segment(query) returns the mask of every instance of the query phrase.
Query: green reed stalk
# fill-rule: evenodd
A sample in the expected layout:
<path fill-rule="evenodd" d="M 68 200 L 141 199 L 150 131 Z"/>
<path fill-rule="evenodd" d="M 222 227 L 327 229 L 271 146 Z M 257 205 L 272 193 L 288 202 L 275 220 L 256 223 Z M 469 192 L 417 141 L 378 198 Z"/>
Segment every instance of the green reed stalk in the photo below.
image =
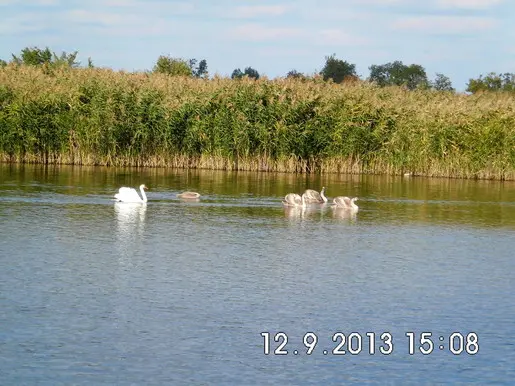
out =
<path fill-rule="evenodd" d="M 335 85 L 319 80 L 234 80 L 222 78 L 207 80 L 166 76 L 161 74 L 127 73 L 101 69 L 58 69 L 43 71 L 39 68 L 10 65 L 0 69 L 0 160 L 15 162 L 63 163 L 89 165 L 124 165 L 299 172 L 400 174 L 408 172 L 421 175 L 469 178 L 515 179 L 515 101 L 507 95 L 496 93 L 469 95 L 430 91 L 407 91 L 397 87 L 381 88 L 365 83 Z"/>

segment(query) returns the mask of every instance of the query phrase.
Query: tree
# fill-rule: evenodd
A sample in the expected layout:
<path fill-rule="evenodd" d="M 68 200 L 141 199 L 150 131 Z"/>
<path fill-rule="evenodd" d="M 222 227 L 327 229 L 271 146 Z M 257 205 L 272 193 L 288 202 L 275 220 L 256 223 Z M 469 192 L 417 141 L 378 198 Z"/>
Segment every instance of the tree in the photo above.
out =
<path fill-rule="evenodd" d="M 244 75 L 245 74 L 241 71 L 242 70 L 238 68 L 234 70 L 231 75 L 231 79 L 241 79 Z"/>
<path fill-rule="evenodd" d="M 440 73 L 436 73 L 436 77 L 434 81 L 432 82 L 431 83 L 431 87 L 439 91 L 455 91 L 453 87 L 452 88 L 452 83 L 450 79 L 446 76 Z"/>
<path fill-rule="evenodd" d="M 244 77 L 244 76 L 248 76 L 250 78 L 256 79 L 256 80 L 260 78 L 259 72 L 251 67 L 246 67 L 244 71 L 243 72 L 238 68 L 233 71 L 231 75 L 232 80 L 233 79 L 240 79 Z"/>
<path fill-rule="evenodd" d="M 326 57 L 326 62 L 323 68 L 320 73 L 325 81 L 332 79 L 336 83 L 341 83 L 347 77 L 357 77 L 355 68 L 355 64 L 351 64 L 346 61 L 336 59 L 335 54 L 334 54 Z"/>
<path fill-rule="evenodd" d="M 304 74 L 294 69 L 288 72 L 286 77 L 289 78 L 300 79 L 304 79 L 306 78 Z"/>
<path fill-rule="evenodd" d="M 515 74 L 511 73 L 499 74 L 492 72 L 483 77 L 482 75 L 477 79 L 470 79 L 467 87 L 466 91 L 470 92 L 475 93 L 483 91 L 502 91 L 515 92 Z"/>
<path fill-rule="evenodd" d="M 203 59 L 197 64 L 197 59 L 190 59 L 188 63 L 190 68 L 192 71 L 192 75 L 198 78 L 208 78 L 207 61 Z"/>
<path fill-rule="evenodd" d="M 377 84 L 382 87 L 391 85 L 404 86 L 411 90 L 422 87 L 429 87 L 429 84 L 425 70 L 421 65 L 413 64 L 408 66 L 403 64 L 402 61 L 396 61 L 380 65 L 372 65 L 369 67 L 370 73 L 368 80 Z"/>
<path fill-rule="evenodd" d="M 4 67 L 7 66 L 7 62 L 4 60 L 0 59 L 0 67 Z"/>
<path fill-rule="evenodd" d="M 246 67 L 244 71 L 244 75 L 248 76 L 250 78 L 259 79 L 260 75 L 259 72 L 251 67 Z"/>
<path fill-rule="evenodd" d="M 54 53 L 52 54 L 53 58 L 53 64 L 59 66 L 77 67 L 81 63 L 76 61 L 76 60 L 78 53 L 78 51 L 74 51 L 73 53 L 69 54 L 63 51 L 60 56 L 58 56 Z"/>
<path fill-rule="evenodd" d="M 37 66 L 46 65 L 57 66 L 76 67 L 80 65 L 76 60 L 78 54 L 78 50 L 69 54 L 64 51 L 59 56 L 53 52 L 47 47 L 44 50 L 36 47 L 27 47 L 22 50 L 19 56 L 12 54 L 13 59 L 12 62 L 21 65 L 32 65 Z"/>
<path fill-rule="evenodd" d="M 155 65 L 153 69 L 154 72 L 159 73 L 167 74 L 173 76 L 192 76 L 193 72 L 190 66 L 190 63 L 180 58 L 173 58 L 169 56 L 159 56 Z"/>
<path fill-rule="evenodd" d="M 36 47 L 31 48 L 27 47 L 22 50 L 19 57 L 13 54 L 12 53 L 13 60 L 11 61 L 19 65 L 35 65 L 33 66 L 41 65 L 45 63 L 50 63 L 52 59 L 52 53 L 48 47 L 43 50 Z"/>

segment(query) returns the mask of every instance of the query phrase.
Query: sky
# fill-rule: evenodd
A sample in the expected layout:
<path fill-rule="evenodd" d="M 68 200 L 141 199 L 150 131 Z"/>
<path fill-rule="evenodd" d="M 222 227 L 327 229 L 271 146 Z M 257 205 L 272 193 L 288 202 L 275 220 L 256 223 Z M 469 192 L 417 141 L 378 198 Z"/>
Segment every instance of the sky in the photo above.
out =
<path fill-rule="evenodd" d="M 235 68 L 251 67 L 270 78 L 284 76 L 291 70 L 312 74 L 323 69 L 326 57 L 332 55 L 355 65 L 359 77 L 369 77 L 369 67 L 399 60 L 406 64 L 421 64 L 425 69 L 429 79 L 434 79 L 437 72 L 448 76 L 457 90 L 464 91 L 469 80 L 491 72 L 515 74 L 515 1 L 511 0 L 229 0 L 192 0 L 188 1 L 142 0 L 0 0 L 0 58 L 9 61 L 12 53 L 17 54 L 25 47 L 49 48 L 56 53 L 79 51 L 78 60 L 85 65 L 90 56 L 95 66 L 130 71 L 151 70 L 160 55 L 188 59 L 207 59 L 209 73 L 229 76 Z"/>

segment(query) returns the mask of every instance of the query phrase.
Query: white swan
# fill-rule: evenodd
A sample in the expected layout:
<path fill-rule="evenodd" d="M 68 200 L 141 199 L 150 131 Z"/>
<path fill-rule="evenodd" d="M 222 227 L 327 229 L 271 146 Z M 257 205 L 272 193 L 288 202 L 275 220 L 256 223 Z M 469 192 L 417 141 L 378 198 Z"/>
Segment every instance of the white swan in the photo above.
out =
<path fill-rule="evenodd" d="M 177 194 L 178 199 L 179 198 L 188 199 L 196 199 L 200 197 L 200 194 L 196 192 L 187 191 L 179 194 Z"/>
<path fill-rule="evenodd" d="M 333 203 L 336 207 L 348 209 L 353 210 L 351 211 L 356 212 L 360 209 L 359 208 L 355 203 L 358 199 L 359 198 L 355 197 L 351 199 L 348 197 L 342 196 L 338 196 L 333 199 Z"/>
<path fill-rule="evenodd" d="M 302 207 L 306 207 L 306 196 L 305 192 L 302 196 L 294 193 L 290 193 L 286 195 L 284 200 L 282 201 L 283 205 L 287 206 Z"/>
<path fill-rule="evenodd" d="M 147 202 L 147 197 L 144 191 L 147 187 L 143 184 L 139 186 L 142 198 L 139 196 L 135 188 L 123 187 L 119 188 L 119 192 L 113 196 L 114 198 L 122 202 L 129 202 L 134 203 L 138 202 L 143 203 Z"/>
<path fill-rule="evenodd" d="M 325 187 L 322 187 L 322 189 L 320 193 L 316 190 L 308 189 L 303 193 L 306 194 L 306 203 L 318 203 L 322 204 L 327 202 L 328 201 L 324 193 L 325 193 Z"/>

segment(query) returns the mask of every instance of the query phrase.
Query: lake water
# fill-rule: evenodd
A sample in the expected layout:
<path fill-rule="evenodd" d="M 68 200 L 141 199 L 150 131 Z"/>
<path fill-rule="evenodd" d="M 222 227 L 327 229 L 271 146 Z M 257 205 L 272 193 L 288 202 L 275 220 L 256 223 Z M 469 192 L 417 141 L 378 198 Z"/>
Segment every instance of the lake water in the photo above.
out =
<path fill-rule="evenodd" d="M 515 183 L 417 178 L 335 175 L 313 176 L 263 173 L 38 166 L 0 165 L 0 384 L 82 385 L 177 384 L 213 385 L 316 384 L 511 384 L 515 378 L 515 300 Z M 287 210 L 280 203 L 285 194 L 311 188 L 318 190 L 326 185 L 328 196 L 358 196 L 360 209 L 355 217 L 327 206 L 301 210 Z M 148 205 L 115 204 L 111 197 L 120 186 L 137 186 L 144 182 L 148 187 Z M 181 202 L 174 196 L 185 189 L 203 194 L 199 202 Z M 318 339 L 310 355 L 306 355 L 314 337 Z M 264 354 L 267 336 L 270 353 Z"/>

